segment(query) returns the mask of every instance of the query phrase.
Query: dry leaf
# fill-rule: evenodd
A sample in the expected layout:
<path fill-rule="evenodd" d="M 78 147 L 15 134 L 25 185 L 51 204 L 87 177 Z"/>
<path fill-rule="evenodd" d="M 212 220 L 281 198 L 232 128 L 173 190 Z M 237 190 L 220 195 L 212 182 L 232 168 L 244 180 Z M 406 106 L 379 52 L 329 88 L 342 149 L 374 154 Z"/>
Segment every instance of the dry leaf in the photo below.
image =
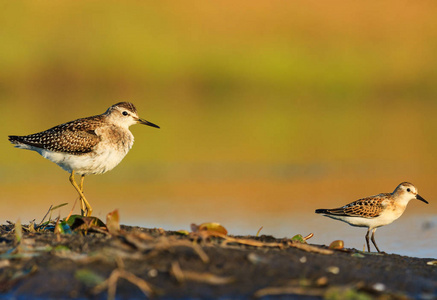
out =
<path fill-rule="evenodd" d="M 209 222 L 207 223 L 203 223 L 198 226 L 197 227 L 197 231 L 207 231 L 216 232 L 225 235 L 227 235 L 228 231 L 221 225 L 219 223 L 213 222 Z M 194 225 L 193 223 L 192 225 Z"/>
<path fill-rule="evenodd" d="M 339 250 L 344 249 L 344 242 L 341 240 L 337 240 L 333 241 L 329 246 L 329 249 Z"/>
<path fill-rule="evenodd" d="M 109 233 L 115 235 L 113 234 L 118 234 L 120 230 L 120 225 L 118 209 L 115 210 L 107 214 L 106 221 L 106 226 L 108 230 Z"/>

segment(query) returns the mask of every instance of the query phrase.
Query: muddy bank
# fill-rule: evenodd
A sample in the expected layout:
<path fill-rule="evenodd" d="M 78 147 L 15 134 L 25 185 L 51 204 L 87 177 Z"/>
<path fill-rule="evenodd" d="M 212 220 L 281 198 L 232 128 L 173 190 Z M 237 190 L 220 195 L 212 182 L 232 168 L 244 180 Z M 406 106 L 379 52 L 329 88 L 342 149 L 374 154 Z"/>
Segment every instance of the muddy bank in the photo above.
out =
<path fill-rule="evenodd" d="M 368 254 L 349 249 L 333 250 L 320 246 L 266 236 L 229 237 L 223 234 L 204 231 L 179 233 L 157 229 L 121 226 L 121 231 L 110 234 L 104 229 L 89 230 L 67 234 L 56 234 L 52 232 L 23 232 L 18 241 L 13 225 L 2 225 L 0 231 L 0 299 L 49 298 L 69 299 L 74 298 L 105 299 L 109 298 L 124 299 L 151 297 L 159 299 L 183 298 L 187 299 L 228 298 L 244 299 L 249 298 L 274 299 L 278 297 L 299 298 L 304 295 L 311 299 L 336 299 L 350 297 L 393 299 L 415 298 L 437 299 L 437 266 L 431 263 L 436 260 L 383 254 Z"/>

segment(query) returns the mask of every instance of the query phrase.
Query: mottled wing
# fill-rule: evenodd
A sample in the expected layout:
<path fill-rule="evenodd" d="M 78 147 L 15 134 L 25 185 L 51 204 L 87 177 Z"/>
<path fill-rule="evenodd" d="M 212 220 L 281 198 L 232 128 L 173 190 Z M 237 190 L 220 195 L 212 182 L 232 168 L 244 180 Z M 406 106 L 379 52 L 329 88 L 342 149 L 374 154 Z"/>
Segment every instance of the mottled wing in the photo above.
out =
<path fill-rule="evenodd" d="M 360 199 L 353 202 L 342 207 L 334 209 L 330 209 L 326 210 L 328 214 L 342 216 L 363 217 L 367 218 L 371 218 L 376 217 L 380 215 L 384 208 L 383 201 L 388 199 L 392 194 L 387 193 Z"/>
<path fill-rule="evenodd" d="M 98 126 L 102 117 L 103 116 L 97 116 L 80 119 L 56 126 L 45 131 L 25 136 L 14 136 L 10 137 L 11 142 L 16 143 L 20 143 L 39 148 L 51 151 L 73 154 L 83 154 L 92 151 L 100 140 L 99 136 L 96 135 L 95 130 Z"/>

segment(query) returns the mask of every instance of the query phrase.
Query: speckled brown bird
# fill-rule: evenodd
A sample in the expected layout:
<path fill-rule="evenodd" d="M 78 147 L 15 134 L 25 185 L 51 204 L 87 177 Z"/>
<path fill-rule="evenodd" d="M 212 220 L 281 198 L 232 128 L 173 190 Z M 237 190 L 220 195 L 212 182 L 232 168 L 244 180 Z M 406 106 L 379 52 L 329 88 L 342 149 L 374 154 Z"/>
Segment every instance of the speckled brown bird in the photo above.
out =
<path fill-rule="evenodd" d="M 418 194 L 416 187 L 412 183 L 404 182 L 397 186 L 393 193 L 384 193 L 360 199 L 353 202 L 342 207 L 333 209 L 317 209 L 315 212 L 319 214 L 348 223 L 353 226 L 361 227 L 365 227 L 369 228 L 365 237 L 368 249 L 370 253 L 369 232 L 372 230 L 371 240 L 378 252 L 380 251 L 374 239 L 374 235 L 377 228 L 391 223 L 403 214 L 409 201 L 415 199 L 420 200 L 428 204 L 428 202 Z"/>
<path fill-rule="evenodd" d="M 128 102 L 121 102 L 110 106 L 104 114 L 79 119 L 59 125 L 45 131 L 25 136 L 9 136 L 9 141 L 18 148 L 36 151 L 45 158 L 55 163 L 70 173 L 70 181 L 80 196 L 82 215 L 91 216 L 92 209 L 83 192 L 84 175 L 105 173 L 117 166 L 133 146 L 134 138 L 128 127 L 134 124 L 142 124 L 158 128 L 159 126 L 138 117 L 137 111 L 134 105 Z M 79 187 L 74 178 L 75 173 L 82 176 Z"/>

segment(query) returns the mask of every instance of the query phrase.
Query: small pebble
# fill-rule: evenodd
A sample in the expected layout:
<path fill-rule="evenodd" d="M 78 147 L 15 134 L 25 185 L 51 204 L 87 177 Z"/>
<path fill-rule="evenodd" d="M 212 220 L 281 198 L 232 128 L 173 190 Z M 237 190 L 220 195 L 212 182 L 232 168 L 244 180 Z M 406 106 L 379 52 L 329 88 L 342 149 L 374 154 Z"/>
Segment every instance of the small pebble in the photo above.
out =
<path fill-rule="evenodd" d="M 377 283 L 373 285 L 373 288 L 375 291 L 382 292 L 385 290 L 385 285 L 381 283 Z"/>
<path fill-rule="evenodd" d="M 319 286 L 326 286 L 328 283 L 328 278 L 325 276 L 321 277 L 316 280 L 316 285 Z"/>
<path fill-rule="evenodd" d="M 158 273 L 159 272 L 155 269 L 152 269 L 148 271 L 148 276 L 152 278 L 157 277 Z"/>
<path fill-rule="evenodd" d="M 306 263 L 307 262 L 307 258 L 304 256 L 302 257 L 298 260 L 302 263 Z"/>
<path fill-rule="evenodd" d="M 10 261 L 8 260 L 1 260 L 0 263 L 0 269 L 5 267 L 9 267 L 10 265 Z"/>
<path fill-rule="evenodd" d="M 247 255 L 247 259 L 252 263 L 254 264 L 263 263 L 267 263 L 268 261 L 268 259 L 264 257 L 258 255 L 252 252 Z"/>
<path fill-rule="evenodd" d="M 326 271 L 335 275 L 338 274 L 339 274 L 340 270 L 339 267 L 335 266 L 331 266 L 327 268 Z"/>

